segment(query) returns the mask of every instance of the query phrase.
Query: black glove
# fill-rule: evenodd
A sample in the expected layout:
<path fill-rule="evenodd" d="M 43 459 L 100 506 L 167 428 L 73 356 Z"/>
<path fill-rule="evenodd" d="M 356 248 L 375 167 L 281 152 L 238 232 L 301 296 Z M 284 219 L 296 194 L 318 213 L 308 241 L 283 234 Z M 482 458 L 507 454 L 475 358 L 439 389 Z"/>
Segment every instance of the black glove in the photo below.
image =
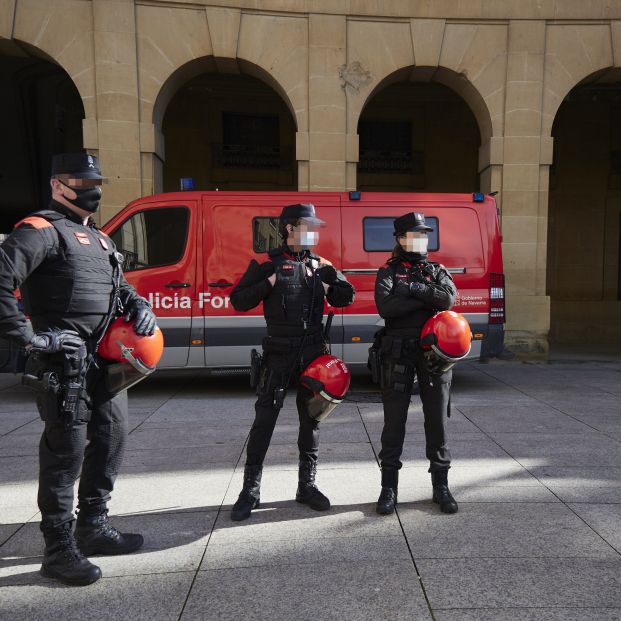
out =
<path fill-rule="evenodd" d="M 319 268 L 316 272 L 324 283 L 329 285 L 333 285 L 338 281 L 338 277 L 336 269 L 330 265 L 326 265 Z"/>
<path fill-rule="evenodd" d="M 78 333 L 72 330 L 51 330 L 37 333 L 31 340 L 29 350 L 41 353 L 48 354 L 62 352 L 73 354 L 79 350 L 85 343 Z"/>
<path fill-rule="evenodd" d="M 428 291 L 428 286 L 423 283 L 414 281 L 409 284 L 409 289 L 410 295 L 417 298 L 421 298 L 425 297 L 425 296 Z"/>
<path fill-rule="evenodd" d="M 129 322 L 133 317 L 134 321 L 134 331 L 141 336 L 149 336 L 153 334 L 157 325 L 156 320 L 156 316 L 149 305 L 145 302 L 136 302 L 129 306 L 125 312 L 125 321 Z"/>
<path fill-rule="evenodd" d="M 272 276 L 275 272 L 274 265 L 270 260 L 259 265 L 259 268 L 262 278 L 267 279 Z"/>

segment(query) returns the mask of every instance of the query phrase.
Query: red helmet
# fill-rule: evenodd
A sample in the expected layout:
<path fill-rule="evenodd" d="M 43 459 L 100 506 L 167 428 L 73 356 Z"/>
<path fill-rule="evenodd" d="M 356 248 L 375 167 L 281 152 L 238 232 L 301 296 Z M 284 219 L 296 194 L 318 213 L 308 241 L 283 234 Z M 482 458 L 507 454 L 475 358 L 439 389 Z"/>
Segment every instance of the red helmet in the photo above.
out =
<path fill-rule="evenodd" d="M 302 373 L 300 383 L 312 391 L 313 395 L 308 402 L 308 407 L 311 418 L 321 421 L 329 415 L 336 406 L 342 402 L 346 395 L 350 384 L 350 374 L 349 370 L 343 361 L 334 356 L 325 354 L 320 356 L 311 362 Z"/>
<path fill-rule="evenodd" d="M 106 385 L 109 392 L 117 393 L 134 385 L 155 371 L 157 365 L 162 356 L 164 347 L 163 333 L 157 326 L 153 335 L 147 336 L 142 336 L 135 333 L 132 322 L 126 322 L 123 317 L 119 317 L 110 325 L 98 347 L 97 353 L 103 359 L 112 363 L 106 366 Z"/>
<path fill-rule="evenodd" d="M 471 347 L 472 335 L 469 324 L 462 314 L 452 311 L 441 311 L 426 321 L 422 329 L 420 343 L 423 350 L 423 363 L 428 370 L 433 373 L 443 373 L 449 370 L 455 363 L 468 355 Z"/>

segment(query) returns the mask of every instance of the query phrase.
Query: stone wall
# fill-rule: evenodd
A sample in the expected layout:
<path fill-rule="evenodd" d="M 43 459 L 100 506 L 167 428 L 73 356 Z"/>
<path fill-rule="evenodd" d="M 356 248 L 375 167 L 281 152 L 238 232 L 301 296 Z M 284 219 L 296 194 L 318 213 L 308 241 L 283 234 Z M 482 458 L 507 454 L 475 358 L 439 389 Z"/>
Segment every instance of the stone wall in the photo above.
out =
<path fill-rule="evenodd" d="M 108 219 L 134 197 L 160 189 L 165 151 L 161 124 L 170 99 L 183 84 L 206 71 L 246 74 L 264 81 L 280 95 L 294 118 L 298 186 L 300 190 L 344 190 L 357 188 L 358 119 L 372 96 L 391 82 L 405 79 L 414 68 L 418 77 L 447 86 L 466 102 L 476 119 L 480 135 L 478 170 L 482 190 L 499 192 L 508 294 L 508 341 L 522 348 L 545 351 L 550 327 L 550 299 L 546 290 L 547 264 L 549 171 L 553 153 L 552 127 L 561 102 L 578 83 L 598 71 L 621 65 L 621 1 L 495 0 L 491 2 L 455 2 L 451 0 L 304 0 L 241 0 L 150 2 L 127 0 L 0 0 L 0 37 L 28 43 L 58 62 L 73 79 L 84 103 L 84 146 L 99 157 L 109 180 L 101 218 Z M 610 301 L 608 305 L 618 314 L 618 303 Z"/>

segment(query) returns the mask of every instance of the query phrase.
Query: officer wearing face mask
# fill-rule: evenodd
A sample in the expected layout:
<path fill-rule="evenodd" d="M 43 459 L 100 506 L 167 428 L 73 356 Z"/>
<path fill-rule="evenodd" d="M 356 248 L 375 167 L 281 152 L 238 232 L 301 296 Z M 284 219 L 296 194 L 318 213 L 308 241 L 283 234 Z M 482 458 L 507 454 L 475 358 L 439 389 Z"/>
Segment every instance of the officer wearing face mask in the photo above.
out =
<path fill-rule="evenodd" d="M 52 197 L 48 209 L 36 212 L 17 224 L 13 232 L 0 247 L 0 335 L 26 347 L 28 357 L 23 382 L 37 391 L 37 407 L 45 425 L 39 448 L 39 479 L 38 502 L 41 513 L 41 529 L 46 543 L 41 574 L 70 585 L 87 585 L 101 578 L 101 570 L 85 557 L 96 554 L 124 554 L 139 549 L 143 543 L 142 535 L 121 533 L 109 523 L 106 508 L 122 460 L 127 434 L 127 393 L 112 394 L 105 388 L 105 367 L 94 351 L 111 321 L 122 312 L 139 335 L 153 334 L 156 326 L 155 316 L 146 300 L 140 297 L 123 277 L 118 254 L 111 239 L 97 229 L 90 217 L 99 208 L 102 181 L 97 158 L 85 153 L 59 154 L 53 158 L 51 183 Z M 80 472 L 77 525 L 73 533 L 73 505 L 74 485 Z M 28 322 L 13 293 L 19 287 Z"/>
<path fill-rule="evenodd" d="M 345 307 L 354 301 L 354 288 L 328 261 L 312 253 L 311 249 L 317 244 L 319 236 L 318 228 L 325 224 L 316 217 L 314 206 L 310 204 L 296 204 L 284 207 L 279 220 L 279 231 L 284 241 L 281 247 L 269 252 L 269 260 L 261 264 L 252 259 L 246 272 L 231 293 L 231 303 L 237 311 L 248 311 L 262 302 L 268 335 L 263 342 L 263 360 L 260 367 L 255 408 L 256 416 L 249 436 L 243 488 L 232 510 L 231 518 L 236 521 L 247 519 L 259 503 L 262 466 L 287 389 L 291 383 L 296 383 L 301 371 L 313 360 L 328 351 L 322 323 L 324 312 L 324 300 L 334 307 Z M 329 499 L 319 491 L 315 483 L 319 434 L 318 421 L 310 417 L 308 407 L 313 392 L 298 384 L 296 401 L 299 417 L 299 482 L 296 497 L 297 501 L 319 511 L 330 509 Z"/>
<path fill-rule="evenodd" d="M 379 456 L 382 474 L 382 488 L 376 510 L 380 514 L 392 514 L 397 502 L 398 474 L 402 464 L 400 460 L 405 434 L 407 417 L 413 385 L 417 376 L 423 406 L 426 447 L 426 455 L 429 460 L 433 491 L 433 499 L 444 513 L 455 513 L 459 509 L 448 487 L 447 475 L 451 460 L 446 435 L 446 424 L 449 413 L 451 372 L 433 373 L 425 366 L 419 342 L 422 327 L 436 312 L 451 309 L 456 298 L 456 289 L 450 274 L 441 264 L 429 262 L 427 252 L 429 227 L 425 224 L 424 214 L 411 212 L 394 220 L 396 243 L 391 259 L 378 272 L 375 289 L 375 301 L 380 315 L 385 321 L 385 328 L 379 333 L 377 346 L 381 357 L 382 400 L 384 409 L 384 426 L 381 438 L 382 447 Z"/>

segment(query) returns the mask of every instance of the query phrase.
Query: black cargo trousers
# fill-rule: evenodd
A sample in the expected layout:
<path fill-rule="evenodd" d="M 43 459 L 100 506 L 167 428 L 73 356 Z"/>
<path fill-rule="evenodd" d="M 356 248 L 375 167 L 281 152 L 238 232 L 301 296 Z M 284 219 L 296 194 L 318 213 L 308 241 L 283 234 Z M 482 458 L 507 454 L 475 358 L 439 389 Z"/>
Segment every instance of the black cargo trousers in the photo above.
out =
<path fill-rule="evenodd" d="M 78 508 L 86 514 L 99 514 L 106 508 L 122 461 L 127 437 L 127 391 L 112 395 L 106 390 L 103 370 L 92 363 L 86 377 L 86 389 L 81 397 L 76 420 L 67 425 L 59 410 L 60 396 L 43 391 L 37 391 L 37 407 L 45 425 L 39 446 L 39 477 L 38 504 L 42 515 L 41 530 L 46 531 L 57 528 L 73 519 L 74 485 L 79 475 Z M 27 362 L 26 373 L 42 377 L 44 373 L 52 371 L 62 378 L 63 354 L 44 355 L 31 355 Z"/>
<path fill-rule="evenodd" d="M 317 463 L 319 440 L 319 422 L 310 417 L 308 411 L 308 402 L 313 393 L 298 382 L 300 371 L 317 357 L 329 352 L 322 333 L 316 333 L 307 337 L 300 355 L 300 345 L 303 337 L 288 338 L 284 337 L 266 337 L 263 342 L 263 360 L 257 390 L 257 400 L 255 404 L 255 418 L 249 435 L 246 466 L 258 466 L 262 465 L 270 444 L 271 439 L 281 407 L 275 401 L 276 391 L 281 388 L 285 390 L 291 385 L 297 386 L 296 402 L 299 419 L 298 447 L 301 462 Z"/>
<path fill-rule="evenodd" d="M 399 470 L 402 466 L 401 457 L 406 429 L 406 424 L 414 381 L 417 376 L 423 409 L 426 446 L 426 456 L 430 463 L 429 473 L 450 468 L 451 457 L 447 442 L 447 418 L 450 414 L 450 388 L 452 377 L 452 370 L 442 374 L 430 374 L 421 363 L 422 353 L 418 345 L 418 337 L 384 335 L 381 342 L 382 370 L 382 400 L 384 411 L 384 425 L 381 438 L 382 447 L 379 456 L 382 469 L 389 470 Z"/>

